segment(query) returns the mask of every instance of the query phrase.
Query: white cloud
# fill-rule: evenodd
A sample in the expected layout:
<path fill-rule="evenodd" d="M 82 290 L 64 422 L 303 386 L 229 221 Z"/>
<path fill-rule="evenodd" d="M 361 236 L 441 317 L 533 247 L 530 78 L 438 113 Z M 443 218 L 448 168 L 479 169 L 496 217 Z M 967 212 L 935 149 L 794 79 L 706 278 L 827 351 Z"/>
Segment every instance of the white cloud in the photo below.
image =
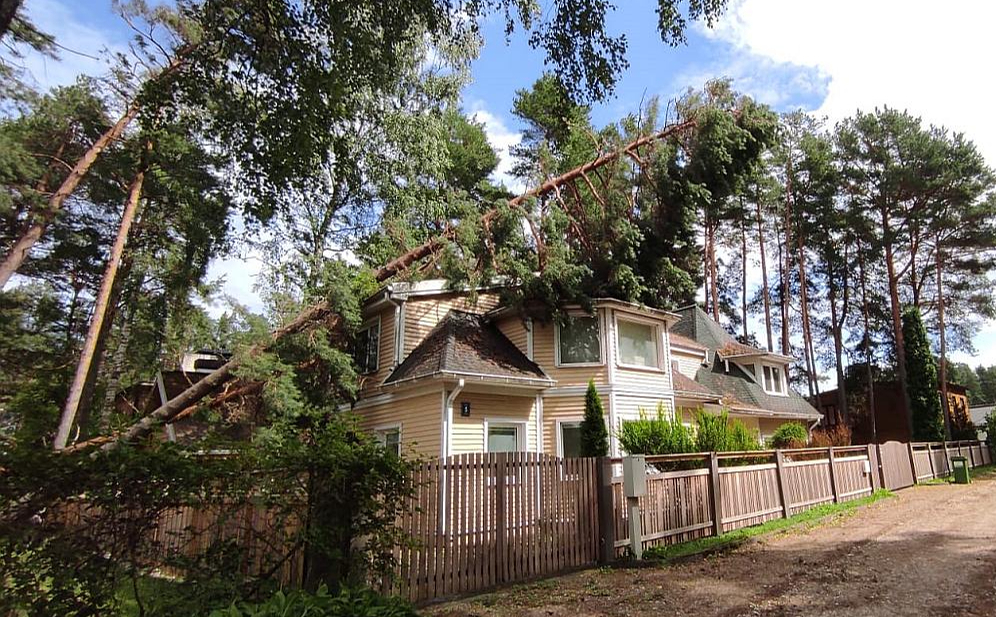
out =
<path fill-rule="evenodd" d="M 987 2 L 949 2 L 942 5 L 924 0 L 840 0 L 833 2 L 802 2 L 787 0 L 740 0 L 709 35 L 730 42 L 742 51 L 775 61 L 813 67 L 829 76 L 827 95 L 818 112 L 837 119 L 882 105 L 908 110 L 926 121 L 962 131 L 978 145 L 991 164 L 996 163 L 996 123 L 991 122 L 991 100 L 996 88 L 981 67 L 996 55 L 996 38 L 991 35 L 991 26 L 996 20 L 996 4 Z"/>
<path fill-rule="evenodd" d="M 521 180 L 512 175 L 513 158 L 509 150 L 520 143 L 522 139 L 522 134 L 508 128 L 501 118 L 483 108 L 483 104 L 477 103 L 472 106 L 471 118 L 483 125 L 488 140 L 499 156 L 499 164 L 493 175 L 495 180 L 504 184 L 507 188 L 516 193 L 520 193 L 525 190 L 525 186 Z"/>

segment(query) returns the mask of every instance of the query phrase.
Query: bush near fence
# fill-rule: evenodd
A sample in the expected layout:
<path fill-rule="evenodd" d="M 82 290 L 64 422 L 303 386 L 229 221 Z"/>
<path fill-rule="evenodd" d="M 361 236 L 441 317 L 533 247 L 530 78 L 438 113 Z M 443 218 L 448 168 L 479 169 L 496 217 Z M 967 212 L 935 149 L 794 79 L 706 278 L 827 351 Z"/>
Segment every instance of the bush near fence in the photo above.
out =
<path fill-rule="evenodd" d="M 416 465 L 410 479 L 414 494 L 398 524 L 411 540 L 396 550 L 397 567 L 393 577 L 370 582 L 381 590 L 419 603 L 481 591 L 510 583 L 539 578 L 615 560 L 626 554 L 629 544 L 626 500 L 619 471 L 621 459 L 595 458 L 562 459 L 537 453 L 464 454 Z M 979 442 L 911 443 L 890 442 L 883 445 L 648 456 L 647 495 L 639 498 L 644 548 L 720 534 L 802 512 L 818 505 L 857 499 L 881 488 L 895 490 L 950 473 L 952 456 L 966 456 L 971 466 L 992 464 L 991 451 Z M 181 506 L 154 531 L 158 542 L 174 551 L 194 551 L 205 530 L 205 517 L 217 516 Z M 269 530 L 276 536 L 264 539 L 271 522 L 264 511 L 248 507 L 241 511 L 243 525 L 227 526 L 233 540 L 250 542 L 259 547 L 278 547 L 285 541 L 287 530 Z M 297 550 L 281 565 L 284 584 L 300 585 L 301 563 Z M 242 566 L 251 571 L 269 561 L 261 555 Z M 207 525 L 224 536 L 226 525 Z"/>

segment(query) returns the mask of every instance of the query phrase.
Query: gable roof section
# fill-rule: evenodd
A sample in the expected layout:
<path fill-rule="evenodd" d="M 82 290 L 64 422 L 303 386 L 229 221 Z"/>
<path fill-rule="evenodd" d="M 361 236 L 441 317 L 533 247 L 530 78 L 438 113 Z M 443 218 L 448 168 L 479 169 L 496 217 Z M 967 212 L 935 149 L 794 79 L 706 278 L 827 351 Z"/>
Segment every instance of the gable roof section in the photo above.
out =
<path fill-rule="evenodd" d="M 440 376 L 464 376 L 541 386 L 553 385 L 554 381 L 547 376 L 538 365 L 531 361 L 492 324 L 488 323 L 482 316 L 467 312 L 451 310 L 393 372 L 383 381 L 386 386 L 412 380 Z"/>
<path fill-rule="evenodd" d="M 739 357 L 767 356 L 788 361 L 792 359 L 741 344 L 696 305 L 675 311 L 683 317 L 671 330 L 679 335 L 690 338 L 716 352 L 711 365 L 702 367 L 697 372 L 695 381 L 721 397 L 724 403 L 737 411 L 766 412 L 782 417 L 797 417 L 801 419 L 819 419 L 821 415 L 804 398 L 790 388 L 787 395 L 769 395 L 758 382 L 734 361 L 726 362 Z"/>

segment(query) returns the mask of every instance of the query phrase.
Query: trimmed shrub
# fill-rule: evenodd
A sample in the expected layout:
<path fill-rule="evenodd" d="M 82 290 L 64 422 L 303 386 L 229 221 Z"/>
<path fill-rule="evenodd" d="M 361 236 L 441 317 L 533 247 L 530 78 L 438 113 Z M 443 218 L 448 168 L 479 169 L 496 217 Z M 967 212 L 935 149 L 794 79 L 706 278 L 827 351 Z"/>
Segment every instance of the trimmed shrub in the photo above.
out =
<path fill-rule="evenodd" d="M 760 449 L 760 442 L 757 433 L 746 427 L 740 419 L 730 419 L 727 411 L 718 414 L 710 414 L 700 410 L 696 416 L 696 450 L 700 452 L 708 452 L 751 451 Z"/>
<path fill-rule="evenodd" d="M 580 428 L 581 454 L 585 457 L 600 457 L 608 455 L 608 432 L 606 428 L 602 403 L 595 386 L 593 380 L 589 380 L 585 401 L 585 407 L 584 418 Z"/>
<path fill-rule="evenodd" d="M 629 454 L 666 455 L 695 452 L 695 440 L 691 429 L 683 424 L 677 414 L 669 415 L 662 403 L 658 403 L 655 417 L 649 418 L 644 410 L 640 409 L 640 420 L 623 422 L 617 434 L 621 448 Z"/>
<path fill-rule="evenodd" d="M 786 422 L 778 427 L 770 440 L 771 446 L 777 449 L 787 449 L 802 448 L 806 446 L 809 436 L 806 427 L 796 422 Z"/>
<path fill-rule="evenodd" d="M 990 411 L 985 418 L 985 428 L 987 435 L 987 441 L 994 454 L 996 454 L 996 411 Z"/>

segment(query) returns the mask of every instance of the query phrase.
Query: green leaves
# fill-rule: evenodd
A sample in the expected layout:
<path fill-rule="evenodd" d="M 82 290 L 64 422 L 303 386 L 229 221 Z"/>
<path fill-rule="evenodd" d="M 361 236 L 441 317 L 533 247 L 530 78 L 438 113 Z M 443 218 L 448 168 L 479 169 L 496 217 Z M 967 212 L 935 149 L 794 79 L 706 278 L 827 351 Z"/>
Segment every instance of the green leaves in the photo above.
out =
<path fill-rule="evenodd" d="M 907 369 L 909 401 L 913 422 L 913 432 L 912 439 L 916 441 L 940 441 L 945 438 L 944 419 L 940 400 L 936 365 L 919 311 L 916 307 L 907 307 L 902 314 L 903 335 Z"/>
<path fill-rule="evenodd" d="M 601 457 L 609 455 L 608 435 L 601 400 L 593 381 L 589 379 L 585 399 L 584 418 L 580 427 L 581 455 L 585 457 Z"/>

